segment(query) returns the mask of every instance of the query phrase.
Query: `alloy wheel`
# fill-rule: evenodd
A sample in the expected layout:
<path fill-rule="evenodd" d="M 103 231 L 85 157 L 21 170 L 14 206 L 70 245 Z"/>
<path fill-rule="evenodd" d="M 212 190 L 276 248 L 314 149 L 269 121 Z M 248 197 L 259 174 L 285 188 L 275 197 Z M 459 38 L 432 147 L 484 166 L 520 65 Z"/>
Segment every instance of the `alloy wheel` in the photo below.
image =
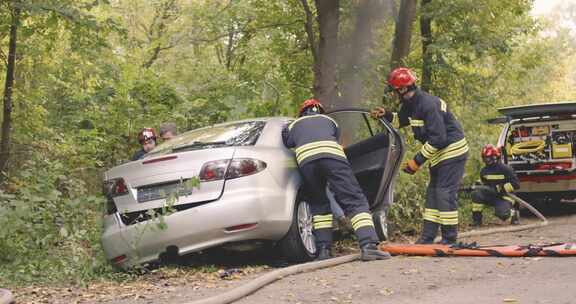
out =
<path fill-rule="evenodd" d="M 297 214 L 298 218 L 298 226 L 301 239 L 303 244 L 307 251 L 313 254 L 316 252 L 315 239 L 313 232 L 313 221 L 312 214 L 310 210 L 310 205 L 306 201 L 302 201 L 298 206 L 298 210 Z"/>

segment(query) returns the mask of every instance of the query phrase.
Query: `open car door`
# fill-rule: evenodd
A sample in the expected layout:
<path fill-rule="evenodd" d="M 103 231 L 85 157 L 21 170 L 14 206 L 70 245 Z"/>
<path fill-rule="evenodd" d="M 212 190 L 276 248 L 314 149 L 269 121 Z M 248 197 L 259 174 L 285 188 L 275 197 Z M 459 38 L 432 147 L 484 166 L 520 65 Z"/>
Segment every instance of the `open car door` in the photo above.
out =
<path fill-rule="evenodd" d="M 341 142 L 353 170 L 368 200 L 372 212 L 385 211 L 393 202 L 393 192 L 397 174 L 404 154 L 404 144 L 397 130 L 392 127 L 385 119 L 374 119 L 370 117 L 368 110 L 359 108 L 345 108 L 328 112 L 327 115 L 338 122 L 341 132 Z"/>

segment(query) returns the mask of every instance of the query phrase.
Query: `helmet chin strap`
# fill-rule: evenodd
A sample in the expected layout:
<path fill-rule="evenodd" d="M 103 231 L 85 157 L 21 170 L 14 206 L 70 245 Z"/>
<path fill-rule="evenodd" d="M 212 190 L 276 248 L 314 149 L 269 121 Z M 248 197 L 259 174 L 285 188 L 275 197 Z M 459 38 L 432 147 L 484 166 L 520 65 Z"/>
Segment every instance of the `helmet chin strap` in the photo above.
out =
<path fill-rule="evenodd" d="M 493 164 L 497 163 L 497 158 L 495 157 L 484 157 L 484 161 L 486 165 L 493 165 Z"/>
<path fill-rule="evenodd" d="M 399 89 L 395 89 L 395 91 L 399 96 L 400 101 L 404 102 L 406 101 L 410 101 L 410 99 L 414 96 L 407 97 L 405 96 L 416 89 L 416 86 L 414 85 L 410 85 L 412 86 L 397 88 Z"/>

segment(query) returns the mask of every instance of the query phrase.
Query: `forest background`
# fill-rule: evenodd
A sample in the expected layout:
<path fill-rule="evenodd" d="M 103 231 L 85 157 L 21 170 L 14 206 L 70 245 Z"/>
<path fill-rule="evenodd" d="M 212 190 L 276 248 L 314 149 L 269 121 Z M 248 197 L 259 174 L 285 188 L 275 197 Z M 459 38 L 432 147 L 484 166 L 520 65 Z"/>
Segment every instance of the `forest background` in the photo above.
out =
<path fill-rule="evenodd" d="M 277 115 L 294 116 L 301 101 L 314 95 L 328 107 L 350 106 L 398 108 L 397 102 L 383 96 L 386 75 L 392 68 L 403 64 L 415 70 L 424 89 L 444 99 L 463 124 L 473 152 L 465 180 L 472 181 L 480 168 L 477 150 L 486 143 L 494 143 L 501 127 L 486 124 L 484 120 L 497 116 L 497 107 L 529 103 L 576 99 L 576 4 L 565 1 L 548 20 L 531 16 L 533 1 L 525 0 L 229 0 L 0 0 L 0 88 L 3 104 L 0 163 L 0 287 L 33 284 L 85 283 L 93 280 L 123 278 L 104 260 L 99 239 L 104 200 L 101 194 L 102 172 L 127 160 L 138 147 L 136 136 L 141 127 L 158 127 L 161 122 L 176 121 L 181 131 L 235 119 Z M 421 173 L 410 179 L 401 173 L 391 219 L 396 233 L 417 230 L 427 175 Z M 463 204 L 461 219 L 466 222 L 467 204 Z M 410 134 L 404 133 L 410 147 L 415 150 Z"/>

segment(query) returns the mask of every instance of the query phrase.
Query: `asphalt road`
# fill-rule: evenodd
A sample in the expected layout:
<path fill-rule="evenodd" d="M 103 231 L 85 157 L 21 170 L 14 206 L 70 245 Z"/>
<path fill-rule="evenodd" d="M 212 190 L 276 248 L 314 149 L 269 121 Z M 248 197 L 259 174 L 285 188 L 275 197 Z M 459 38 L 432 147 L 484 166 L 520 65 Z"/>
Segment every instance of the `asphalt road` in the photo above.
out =
<path fill-rule="evenodd" d="M 395 257 L 387 261 L 356 262 L 287 278 L 268 286 L 236 303 L 385 303 L 440 303 L 444 304 L 459 303 L 576 303 L 576 257 L 555 258 L 549 257 L 520 258 L 478 257 Z M 576 216 L 551 219 L 551 225 L 533 230 L 475 237 L 473 240 L 483 245 L 516 244 L 536 244 L 560 242 L 576 242 Z"/>

